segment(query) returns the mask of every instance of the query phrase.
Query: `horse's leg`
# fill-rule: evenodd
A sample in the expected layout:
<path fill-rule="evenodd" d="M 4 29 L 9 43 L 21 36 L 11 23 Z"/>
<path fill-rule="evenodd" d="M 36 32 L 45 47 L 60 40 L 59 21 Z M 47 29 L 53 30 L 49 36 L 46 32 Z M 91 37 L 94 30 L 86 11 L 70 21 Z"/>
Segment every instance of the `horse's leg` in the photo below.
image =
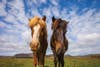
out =
<path fill-rule="evenodd" d="M 44 62 L 45 64 L 44 60 L 45 62 L 45 55 L 43 55 L 42 63 L 43 61 L 42 66 L 43 67 L 44 67 Z"/>
<path fill-rule="evenodd" d="M 64 67 L 64 55 L 65 54 L 61 55 L 61 67 Z"/>
<path fill-rule="evenodd" d="M 54 63 L 55 67 L 57 67 L 57 56 L 58 55 L 54 54 Z"/>
<path fill-rule="evenodd" d="M 61 55 L 58 55 L 58 66 L 61 67 Z"/>
<path fill-rule="evenodd" d="M 44 57 L 46 56 L 42 55 L 41 60 L 41 67 L 44 67 Z"/>
<path fill-rule="evenodd" d="M 43 55 L 42 62 L 42 67 L 44 67 L 44 57 Z"/>
<path fill-rule="evenodd" d="M 44 56 L 41 52 L 38 57 L 39 61 L 38 59 L 39 67 L 44 67 Z"/>
<path fill-rule="evenodd" d="M 34 67 L 38 66 L 37 65 L 37 57 L 35 53 L 34 54 L 33 58 L 34 60 Z"/>
<path fill-rule="evenodd" d="M 58 66 L 60 67 L 60 60 L 58 60 Z"/>

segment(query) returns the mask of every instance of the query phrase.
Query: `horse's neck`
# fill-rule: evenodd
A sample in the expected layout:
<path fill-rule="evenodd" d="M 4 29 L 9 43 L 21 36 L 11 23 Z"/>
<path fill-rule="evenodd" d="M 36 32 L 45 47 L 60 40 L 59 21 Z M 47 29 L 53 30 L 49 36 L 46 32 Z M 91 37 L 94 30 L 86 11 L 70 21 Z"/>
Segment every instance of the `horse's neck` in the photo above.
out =
<path fill-rule="evenodd" d="M 43 39 L 47 39 L 47 32 L 45 27 L 44 27 L 41 32 L 40 35 L 40 39 L 45 40 Z"/>
<path fill-rule="evenodd" d="M 43 45 L 47 46 L 45 45 L 48 45 L 47 40 L 47 33 L 46 28 L 43 28 L 42 32 L 41 32 L 39 40 L 41 45 L 40 46 L 41 48 L 44 47 Z"/>
<path fill-rule="evenodd" d="M 58 32 L 54 31 L 53 30 L 52 38 L 55 40 L 59 40 L 59 38 L 63 39 L 63 41 L 66 37 L 65 38 L 65 33 L 62 33 L 61 36 Z"/>

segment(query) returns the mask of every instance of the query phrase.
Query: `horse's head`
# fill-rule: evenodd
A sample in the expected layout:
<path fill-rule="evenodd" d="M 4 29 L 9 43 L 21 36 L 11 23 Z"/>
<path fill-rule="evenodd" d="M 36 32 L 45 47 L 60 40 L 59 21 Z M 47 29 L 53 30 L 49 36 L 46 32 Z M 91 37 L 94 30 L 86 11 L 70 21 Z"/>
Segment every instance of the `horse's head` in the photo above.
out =
<path fill-rule="evenodd" d="M 42 30 L 46 25 L 45 20 L 46 22 L 46 17 L 44 15 L 42 19 L 37 16 L 33 17 L 35 18 L 29 19 L 29 27 L 31 28 L 32 34 L 31 32 L 32 36 L 32 40 L 30 44 L 31 49 L 34 51 L 35 51 L 39 48 L 40 44 L 39 38 L 42 31 Z"/>
<path fill-rule="evenodd" d="M 65 33 L 67 32 L 67 29 L 66 29 L 69 22 L 65 20 L 60 19 L 62 18 L 57 19 L 53 17 L 52 18 L 52 27 L 53 33 L 56 35 L 54 35 L 56 43 L 59 44 L 64 44 Z"/>
<path fill-rule="evenodd" d="M 69 22 L 65 20 L 60 19 L 62 18 L 57 19 L 53 17 L 52 18 L 52 30 L 54 30 L 54 31 L 59 29 L 60 30 L 61 30 L 66 33 L 67 29 L 66 30 L 67 26 L 67 25 Z"/>

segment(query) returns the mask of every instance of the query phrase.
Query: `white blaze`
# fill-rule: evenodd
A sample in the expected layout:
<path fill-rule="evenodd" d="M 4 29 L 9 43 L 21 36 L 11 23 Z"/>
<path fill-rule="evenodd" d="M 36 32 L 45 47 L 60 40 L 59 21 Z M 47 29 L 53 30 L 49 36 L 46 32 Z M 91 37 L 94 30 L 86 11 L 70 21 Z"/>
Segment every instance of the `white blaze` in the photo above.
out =
<path fill-rule="evenodd" d="M 36 42 L 34 43 L 39 42 L 39 33 L 40 25 L 38 23 L 37 25 L 33 27 L 34 31 L 32 35 L 33 35 L 32 40 L 33 43 Z"/>

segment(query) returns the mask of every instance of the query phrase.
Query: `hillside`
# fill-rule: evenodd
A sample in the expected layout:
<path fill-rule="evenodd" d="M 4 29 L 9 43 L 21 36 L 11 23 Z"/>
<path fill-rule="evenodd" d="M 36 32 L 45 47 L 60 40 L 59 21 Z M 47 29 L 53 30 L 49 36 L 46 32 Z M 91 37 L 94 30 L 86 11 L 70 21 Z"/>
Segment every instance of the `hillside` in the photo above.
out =
<path fill-rule="evenodd" d="M 30 58 L 34 55 L 31 53 L 19 53 L 21 54 L 17 54 L 13 56 L 0 56 L 0 58 L 10 57 L 23 58 Z M 65 55 L 65 57 L 77 57 L 75 58 L 84 57 L 96 58 L 100 58 L 100 54 L 90 54 L 90 55 L 78 56 Z M 51 53 L 50 55 L 46 55 L 46 57 L 52 57 L 53 55 Z"/>

